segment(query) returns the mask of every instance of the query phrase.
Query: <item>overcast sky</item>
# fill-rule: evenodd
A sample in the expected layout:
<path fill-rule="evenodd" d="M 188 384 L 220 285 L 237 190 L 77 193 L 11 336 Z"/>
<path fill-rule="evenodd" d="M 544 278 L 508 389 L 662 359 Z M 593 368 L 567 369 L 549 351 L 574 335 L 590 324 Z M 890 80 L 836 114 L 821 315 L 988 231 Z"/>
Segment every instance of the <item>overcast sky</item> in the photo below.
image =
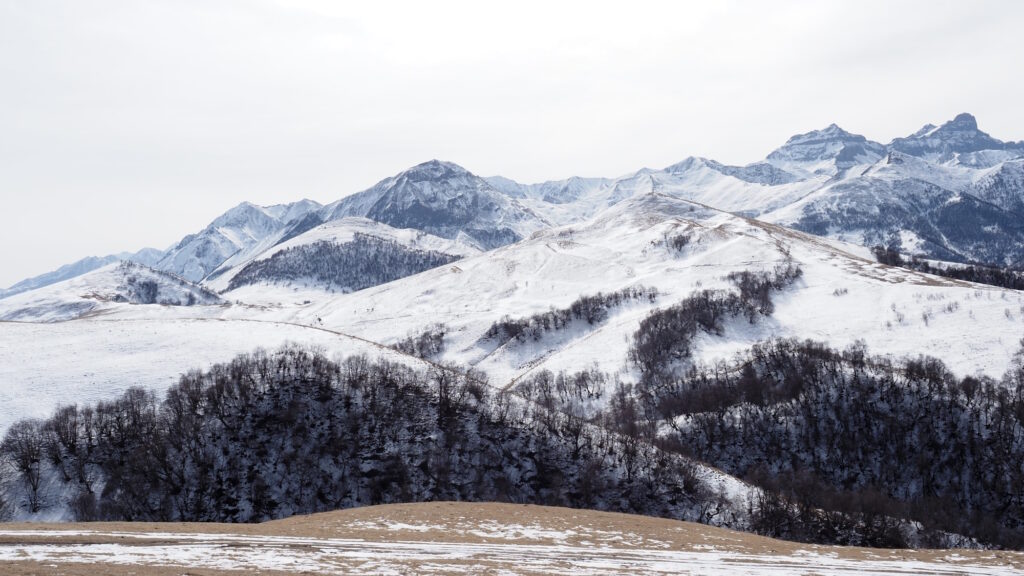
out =
<path fill-rule="evenodd" d="M 982 129 L 1001 139 L 1024 140 L 1023 1 L 873 2 L 542 2 L 364 2 L 243 0 L 99 1 L 0 0 L 0 287 L 83 257 L 153 246 L 163 249 L 242 200 L 271 205 L 307 197 L 327 203 L 431 157 L 453 161 L 480 175 L 498 174 L 528 182 L 577 176 L 615 176 L 644 167 L 663 167 L 692 154 L 737 164 L 757 161 L 792 135 L 833 123 L 883 142 L 967 110 L 977 116 Z"/>

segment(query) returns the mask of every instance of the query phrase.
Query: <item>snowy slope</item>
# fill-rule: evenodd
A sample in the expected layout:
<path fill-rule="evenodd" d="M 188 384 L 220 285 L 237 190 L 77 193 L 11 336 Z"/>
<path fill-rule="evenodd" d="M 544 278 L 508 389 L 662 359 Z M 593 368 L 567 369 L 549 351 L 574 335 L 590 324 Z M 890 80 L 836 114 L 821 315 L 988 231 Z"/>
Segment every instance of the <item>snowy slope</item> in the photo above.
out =
<path fill-rule="evenodd" d="M 874 263 L 865 249 L 730 214 L 661 194 L 646 194 L 618 204 L 585 223 L 537 233 L 527 240 L 380 286 L 344 295 L 320 290 L 253 285 L 228 294 L 234 306 L 145 306 L 105 303 L 102 323 L 88 319 L 59 324 L 1 324 L 0 335 L 7 358 L 0 387 L 39 405 L 42 413 L 53 406 L 52 390 L 85 385 L 99 377 L 103 383 L 88 398 L 141 381 L 165 382 L 197 363 L 228 360 L 233 354 L 258 346 L 272 347 L 299 334 L 327 334 L 320 327 L 387 345 L 442 321 L 450 327 L 441 359 L 483 369 L 498 387 L 541 369 L 577 371 L 594 367 L 630 381 L 638 375 L 626 357 L 633 332 L 652 309 L 671 305 L 704 288 L 730 288 L 724 277 L 731 271 L 768 270 L 790 258 L 804 269 L 803 279 L 775 297 L 776 311 L 754 325 L 741 318 L 729 322 L 723 336 L 700 336 L 694 356 L 701 361 L 727 360 L 759 340 L 774 336 L 818 339 L 841 348 L 862 339 L 873 353 L 901 355 L 935 354 L 961 375 L 981 372 L 998 378 L 1006 368 L 1024 329 L 1024 294 L 930 276 Z M 575 321 L 567 330 L 548 333 L 538 341 L 501 343 L 482 338 L 491 325 L 505 315 L 516 318 L 567 306 L 581 296 L 636 286 L 649 286 L 661 292 L 656 302 L 632 301 L 611 310 L 608 319 L 593 325 Z M 678 251 L 667 245 L 666 238 L 689 234 L 690 243 Z M 328 225 L 317 234 L 345 234 Z M 144 360 L 125 364 L 128 351 Z M 76 391 L 60 397 L 79 402 Z"/>
<path fill-rule="evenodd" d="M 758 340 L 772 336 L 811 337 L 842 347 L 862 338 L 873 352 L 900 355 L 932 354 L 943 358 L 959 375 L 981 371 L 998 377 L 1005 370 L 1024 326 L 1024 294 L 942 279 L 873 263 L 862 249 L 718 211 L 655 193 L 621 203 L 587 223 L 542 232 L 525 241 L 388 284 L 345 295 L 303 295 L 314 300 L 302 305 L 285 300 L 260 310 L 261 317 L 305 323 L 316 323 L 376 341 L 392 342 L 440 321 L 449 325 L 448 347 L 442 358 L 484 369 L 499 386 L 540 368 L 577 371 L 596 365 L 603 371 L 636 377 L 626 358 L 630 338 L 640 322 L 654 307 L 671 305 L 701 288 L 728 287 L 723 277 L 731 271 L 770 269 L 790 257 L 806 272 L 800 283 L 776 297 L 776 313 L 756 326 L 739 320 L 730 325 L 724 337 L 706 337 L 697 352 L 702 360 L 725 359 Z M 482 339 L 489 326 L 506 314 L 516 318 L 567 306 L 581 296 L 639 285 L 654 287 L 662 293 L 656 303 L 634 302 L 612 311 L 609 320 L 596 326 L 581 324 L 530 343 L 501 347 Z M 665 246 L 665 238 L 679 234 L 692 235 L 691 243 L 679 254 Z M 241 309 L 224 311 L 230 316 L 246 311 Z"/>
<path fill-rule="evenodd" d="M 95 314 L 122 306 L 145 305 L 184 306 L 221 304 L 222 300 L 215 294 L 206 289 L 180 278 L 130 261 L 122 261 L 67 280 L 5 299 L 0 302 L 0 320 L 13 321 L 39 321 L 48 322 L 68 320 L 90 314 Z"/>
<path fill-rule="evenodd" d="M 153 265 L 163 257 L 163 252 L 152 248 L 145 248 L 134 253 L 126 252 L 99 257 L 90 256 L 69 264 L 64 265 L 52 271 L 20 281 L 6 289 L 0 289 L 0 299 L 43 287 L 76 277 L 109 264 L 125 260 L 129 260 L 146 265 Z"/>
<path fill-rule="evenodd" d="M 970 193 L 981 200 L 1024 218 L 1024 159 L 1019 159 L 1003 162 L 984 172 L 973 182 L 969 189 Z"/>
<path fill-rule="evenodd" d="M 243 260 L 204 283 L 215 291 L 226 291 L 232 279 L 250 263 L 265 260 L 284 250 L 306 246 L 320 242 L 327 242 L 339 246 L 352 243 L 356 235 L 360 234 L 394 242 L 411 250 L 441 253 L 459 257 L 480 254 L 479 249 L 458 239 L 447 239 L 438 237 L 416 229 L 398 229 L 366 218 L 348 217 L 327 222 L 259 253 L 247 260 Z"/>
<path fill-rule="evenodd" d="M 251 320 L 189 319 L 165 318 L 157 315 L 149 319 L 120 319 L 94 318 L 55 323 L 0 322 L 0 432 L 19 419 L 26 417 L 46 417 L 58 405 L 71 403 L 90 404 L 115 397 L 131 386 L 140 386 L 161 392 L 178 381 L 180 375 L 192 369 L 204 369 L 215 363 L 229 361 L 236 355 L 260 348 L 272 350 L 289 342 L 324 350 L 328 357 L 361 354 L 420 365 L 415 360 L 367 342 L 313 327 Z"/>

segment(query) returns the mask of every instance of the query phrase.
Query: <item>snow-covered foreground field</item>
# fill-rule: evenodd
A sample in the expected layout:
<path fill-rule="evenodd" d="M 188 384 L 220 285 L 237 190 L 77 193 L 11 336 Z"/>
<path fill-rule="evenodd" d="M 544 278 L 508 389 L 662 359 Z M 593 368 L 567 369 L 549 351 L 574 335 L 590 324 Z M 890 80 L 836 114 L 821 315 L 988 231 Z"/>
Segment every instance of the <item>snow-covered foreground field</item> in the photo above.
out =
<path fill-rule="evenodd" d="M 990 575 L 1017 574 L 1024 568 L 1024 554 L 999 552 L 877 550 L 800 545 L 683 522 L 600 512 L 503 504 L 432 503 L 373 507 L 301 517 L 259 525 L 169 524 L 10 525 L 0 531 L 0 571 L 6 574 L 76 574 L 80 573 L 135 574 L 180 573 L 180 568 L 210 572 L 227 571 L 342 574 L 624 574 L 961 574 Z"/>
<path fill-rule="evenodd" d="M 234 356 L 261 348 L 272 350 L 288 342 L 319 348 L 329 357 L 365 354 L 373 358 L 384 357 L 399 361 L 410 361 L 406 357 L 370 343 L 317 328 L 284 323 L 244 320 L 154 318 L 150 319 L 86 319 L 63 323 L 22 323 L 0 322 L 0 432 L 19 419 L 27 417 L 46 417 L 60 404 L 90 405 L 98 401 L 112 399 L 131 386 L 140 386 L 160 392 L 177 382 L 181 374 L 192 369 L 204 369 L 215 363 L 230 361 Z"/>

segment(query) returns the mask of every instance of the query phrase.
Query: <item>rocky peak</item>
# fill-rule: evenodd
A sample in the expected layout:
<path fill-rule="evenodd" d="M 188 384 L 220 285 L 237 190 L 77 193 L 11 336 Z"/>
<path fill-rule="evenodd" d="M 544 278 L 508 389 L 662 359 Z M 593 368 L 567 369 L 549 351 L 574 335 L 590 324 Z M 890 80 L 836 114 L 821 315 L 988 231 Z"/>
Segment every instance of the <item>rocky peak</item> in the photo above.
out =
<path fill-rule="evenodd" d="M 929 124 L 907 137 L 895 139 L 889 144 L 889 148 L 917 156 L 951 157 L 957 153 L 969 153 L 988 150 L 1024 149 L 1024 143 L 1004 142 L 994 138 L 979 129 L 976 118 L 968 113 L 962 113 L 938 127 Z"/>

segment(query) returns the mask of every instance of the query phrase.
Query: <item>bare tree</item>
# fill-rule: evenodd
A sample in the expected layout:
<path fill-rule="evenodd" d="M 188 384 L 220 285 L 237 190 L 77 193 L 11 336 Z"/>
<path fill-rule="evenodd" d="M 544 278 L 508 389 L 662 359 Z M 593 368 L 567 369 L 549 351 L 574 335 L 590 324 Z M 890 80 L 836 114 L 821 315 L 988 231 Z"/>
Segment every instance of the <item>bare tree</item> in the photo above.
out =
<path fill-rule="evenodd" d="M 41 508 L 41 500 L 39 491 L 42 478 L 42 461 L 44 454 L 44 443 L 43 422 L 37 419 L 18 421 L 9 428 L 0 447 L 0 453 L 9 460 L 21 476 L 28 490 L 28 502 L 31 513 L 38 512 Z"/>

